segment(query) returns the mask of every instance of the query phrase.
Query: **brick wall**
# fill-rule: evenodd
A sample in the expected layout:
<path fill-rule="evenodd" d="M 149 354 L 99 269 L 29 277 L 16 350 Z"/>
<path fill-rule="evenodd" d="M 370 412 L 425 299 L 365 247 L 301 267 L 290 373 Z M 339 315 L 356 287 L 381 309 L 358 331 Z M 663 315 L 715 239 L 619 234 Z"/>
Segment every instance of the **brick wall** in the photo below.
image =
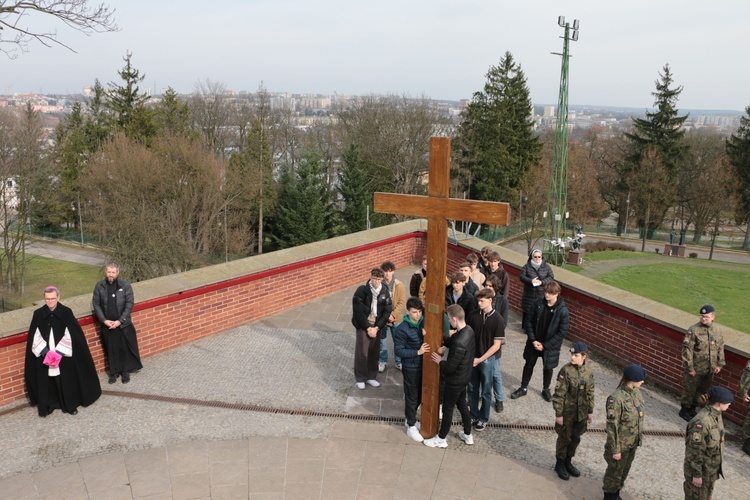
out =
<path fill-rule="evenodd" d="M 221 282 L 208 284 L 167 296 L 136 303 L 133 314 L 133 321 L 138 331 L 140 354 L 145 358 L 178 346 L 266 317 L 307 302 L 313 297 L 324 296 L 355 284 L 365 282 L 371 269 L 380 265 L 383 261 L 390 260 L 399 268 L 411 265 L 426 252 L 425 233 L 409 233 L 372 242 L 305 260 L 287 263 L 271 269 Z M 24 360 L 26 333 L 18 332 L 0 339 L 0 406 L 25 397 Z M 98 371 L 105 370 L 104 356 L 99 338 L 98 323 L 91 315 L 79 317 Z M 28 309 L 29 322 L 33 309 Z"/>
<path fill-rule="evenodd" d="M 297 306 L 311 299 L 309 283 L 315 283 L 315 296 L 323 296 L 364 281 L 372 268 L 389 259 L 399 267 L 420 263 L 426 251 L 425 232 L 409 230 L 401 234 L 370 242 L 359 233 L 359 242 L 345 249 L 291 262 L 282 262 L 272 268 L 223 281 L 202 284 L 168 295 L 137 303 L 132 317 L 139 332 L 139 344 L 142 356 L 146 357 Z M 571 315 L 570 339 L 586 342 L 597 356 L 603 356 L 623 366 L 632 363 L 641 364 L 648 371 L 649 379 L 679 395 L 681 380 L 681 343 L 685 330 L 680 326 L 634 314 L 613 300 L 614 294 L 591 293 L 568 273 L 556 271 L 563 290 L 563 296 Z M 19 331 L 0 337 L 0 406 L 25 397 L 23 362 L 26 334 Z M 747 352 L 732 348 L 726 352 L 727 365 L 715 382 L 737 392 L 741 372 L 748 358 Z M 510 308 L 520 312 L 523 289 L 518 277 L 526 256 L 511 256 L 503 263 L 510 276 Z M 104 358 L 98 335 L 98 326 L 91 315 L 78 317 L 86 335 L 98 370 L 104 370 Z M 456 271 L 468 252 L 478 252 L 485 242 L 470 239 L 449 245 L 448 271 Z M 743 419 L 747 406 L 736 400 L 726 415 L 738 423 Z M 345 238 L 340 240 L 343 247 L 348 242 Z M 501 250 L 503 257 L 509 252 Z"/>
<path fill-rule="evenodd" d="M 563 290 L 562 295 L 572 318 L 568 339 L 585 342 L 596 356 L 602 356 L 624 367 L 632 363 L 642 365 L 648 372 L 647 383 L 656 383 L 677 395 L 681 394 L 682 372 L 681 350 L 685 329 L 680 326 L 634 314 L 625 307 L 613 302 L 616 294 L 611 286 L 609 295 L 586 293 L 586 287 L 580 287 L 581 280 L 591 281 L 575 276 L 575 286 L 571 286 L 574 278 L 568 278 L 571 274 L 554 269 Z M 720 374 L 714 379 L 714 383 L 729 388 L 735 395 L 735 401 L 724 416 L 738 423 L 744 422 L 748 406 L 737 397 L 740 376 L 748 359 L 748 352 L 731 346 L 725 352 L 727 364 Z M 526 255 L 503 263 L 510 277 L 509 307 L 520 313 L 523 286 L 519 278 L 521 265 L 526 262 Z M 477 253 L 483 242 L 468 240 L 452 247 L 449 263 L 457 268 L 464 255 L 472 251 Z M 697 311 L 691 321 L 698 322 Z M 500 249 L 502 255 L 508 255 L 507 250 Z"/>

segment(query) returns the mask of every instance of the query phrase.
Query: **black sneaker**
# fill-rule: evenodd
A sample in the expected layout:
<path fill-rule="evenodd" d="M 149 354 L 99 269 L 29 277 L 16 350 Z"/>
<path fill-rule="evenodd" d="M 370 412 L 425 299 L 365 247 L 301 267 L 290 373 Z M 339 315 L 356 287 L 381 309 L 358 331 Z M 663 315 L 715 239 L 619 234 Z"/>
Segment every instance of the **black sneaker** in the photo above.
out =
<path fill-rule="evenodd" d="M 116 383 L 117 377 L 116 373 L 111 375 L 109 375 L 108 382 L 109 384 L 113 384 Z"/>
<path fill-rule="evenodd" d="M 476 431 L 483 431 L 486 429 L 487 423 L 480 420 L 475 423 L 473 427 Z"/>
<path fill-rule="evenodd" d="M 527 389 L 522 387 L 514 391 L 511 395 L 511 399 L 516 399 L 520 397 L 528 395 L 527 394 Z"/>
<path fill-rule="evenodd" d="M 503 401 L 496 401 L 495 404 L 495 411 L 499 413 L 504 411 Z"/>
<path fill-rule="evenodd" d="M 130 374 L 127 372 L 123 372 L 121 376 L 122 382 L 124 384 L 125 384 L 129 383 L 130 379 Z"/>

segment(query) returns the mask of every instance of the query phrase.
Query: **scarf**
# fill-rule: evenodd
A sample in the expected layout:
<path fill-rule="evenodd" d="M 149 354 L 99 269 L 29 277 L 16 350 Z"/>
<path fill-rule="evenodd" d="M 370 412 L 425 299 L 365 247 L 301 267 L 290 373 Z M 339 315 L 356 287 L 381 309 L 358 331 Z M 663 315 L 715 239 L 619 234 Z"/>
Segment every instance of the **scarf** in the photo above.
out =
<path fill-rule="evenodd" d="M 374 288 L 371 281 L 367 281 L 372 294 L 371 309 L 371 315 L 375 318 L 377 318 L 377 308 L 378 296 L 382 288 L 382 282 L 378 288 Z"/>

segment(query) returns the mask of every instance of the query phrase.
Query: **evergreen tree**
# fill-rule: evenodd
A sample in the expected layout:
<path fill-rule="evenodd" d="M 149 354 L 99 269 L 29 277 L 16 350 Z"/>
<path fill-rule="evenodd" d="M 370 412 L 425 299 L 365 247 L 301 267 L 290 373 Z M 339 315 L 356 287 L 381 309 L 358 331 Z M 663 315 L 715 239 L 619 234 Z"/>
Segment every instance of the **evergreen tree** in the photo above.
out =
<path fill-rule="evenodd" d="M 671 179 L 675 181 L 680 162 L 686 150 L 686 145 L 683 140 L 685 132 L 681 127 L 689 115 L 679 116 L 676 104 L 683 87 L 673 87 L 674 82 L 668 63 L 663 68 L 663 72 L 659 73 L 660 79 L 655 82 L 656 91 L 651 94 L 655 97 L 654 105 L 655 111 L 646 113 L 644 118 L 633 119 L 634 131 L 626 134 L 633 147 L 633 153 L 630 159 L 633 165 L 639 165 L 648 147 L 655 147 Z"/>
<path fill-rule="evenodd" d="M 279 198 L 279 203 L 270 236 L 282 248 L 292 247 L 329 238 L 333 235 L 334 213 L 322 168 L 320 156 L 313 152 L 305 152 L 295 173 L 286 165 L 281 178 L 281 192 Z"/>
<path fill-rule="evenodd" d="M 108 107 L 113 113 L 116 126 L 119 130 L 123 130 L 128 137 L 147 142 L 155 135 L 156 131 L 152 111 L 144 105 L 150 97 L 140 91 L 139 84 L 145 79 L 145 75 L 140 75 L 139 71 L 132 66 L 131 61 L 132 54 L 128 51 L 124 57 L 125 65 L 118 73 L 124 83 L 122 85 L 112 82 L 108 94 Z"/>
<path fill-rule="evenodd" d="M 346 234 L 367 229 L 367 207 L 372 204 L 373 192 L 368 178 L 367 171 L 360 156 L 359 147 L 352 143 L 343 155 L 343 164 L 340 174 L 340 181 L 339 192 L 343 198 L 344 207 L 341 213 L 343 228 Z"/>
<path fill-rule="evenodd" d="M 730 136 L 726 143 L 726 150 L 730 161 L 736 170 L 739 182 L 739 200 L 736 217 L 738 221 L 746 225 L 746 232 L 743 243 L 743 249 L 746 250 L 750 249 L 750 105 L 745 108 L 745 116 L 741 117 L 738 130 Z"/>
<path fill-rule="evenodd" d="M 194 130 L 191 119 L 189 105 L 179 97 L 175 90 L 170 87 L 164 93 L 161 100 L 156 106 L 154 112 L 154 117 L 155 123 L 160 133 L 173 135 L 190 137 L 197 134 Z"/>
<path fill-rule="evenodd" d="M 620 185 L 622 194 L 629 192 L 631 187 L 627 179 L 631 172 L 639 167 L 644 160 L 647 151 L 654 148 L 666 172 L 666 177 L 659 178 L 674 185 L 669 187 L 664 186 L 663 192 L 672 193 L 672 198 L 662 198 L 660 206 L 652 205 L 652 217 L 648 227 L 649 233 L 659 227 L 667 211 L 677 200 L 679 193 L 675 186 L 677 184 L 682 160 L 687 148 L 684 138 L 685 130 L 680 128 L 689 115 L 679 116 L 677 106 L 678 97 L 683 90 L 682 86 L 675 87 L 669 65 L 667 63 L 659 74 L 660 79 L 655 82 L 656 90 L 651 94 L 655 97 L 654 105 L 655 111 L 646 113 L 644 118 L 633 119 L 633 131 L 625 134 L 629 144 L 629 150 L 623 170 L 624 176 Z M 639 217 L 639 226 L 645 222 Z M 681 204 L 685 201 L 679 200 Z"/>
<path fill-rule="evenodd" d="M 520 65 L 515 62 L 510 52 L 506 52 L 499 64 L 490 68 L 487 74 L 484 89 L 474 94 L 471 102 L 463 113 L 457 142 L 458 167 L 469 174 L 467 179 L 461 179 L 462 188 L 468 191 L 470 198 L 492 201 L 508 201 L 517 199 L 518 190 L 529 167 L 539 159 L 541 144 L 533 129 L 532 113 L 533 109 L 525 76 Z"/>

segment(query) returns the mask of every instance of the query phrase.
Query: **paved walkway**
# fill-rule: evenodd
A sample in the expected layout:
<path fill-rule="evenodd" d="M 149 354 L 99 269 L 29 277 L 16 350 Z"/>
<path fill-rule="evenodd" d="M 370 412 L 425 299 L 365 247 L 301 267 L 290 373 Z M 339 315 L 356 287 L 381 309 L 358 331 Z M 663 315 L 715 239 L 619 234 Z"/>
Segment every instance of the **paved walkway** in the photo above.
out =
<path fill-rule="evenodd" d="M 541 373 L 535 373 L 528 396 L 514 401 L 506 399 L 504 413 L 492 413 L 491 427 L 475 436 L 476 444 L 468 447 L 456 438 L 454 426 L 447 450 L 429 449 L 408 439 L 404 433 L 401 376 L 390 360 L 380 388 L 356 389 L 351 371 L 353 343 L 350 300 L 354 289 L 347 289 L 262 321 L 246 325 L 144 360 L 144 369 L 127 385 L 108 385 L 103 374 L 101 380 L 106 393 L 95 404 L 72 416 L 56 412 L 42 420 L 25 402 L 0 408 L 0 498 L 271 498 L 275 499 L 462 498 L 542 498 L 601 499 L 601 480 L 604 473 L 602 419 L 604 398 L 615 388 L 620 374 L 592 356 L 590 360 L 597 376 L 597 409 L 592 431 L 584 437 L 576 461 L 584 475 L 564 483 L 553 473 L 555 433 L 545 428 L 553 422 L 552 406 L 540 397 Z M 681 498 L 683 438 L 647 435 L 622 494 L 623 498 Z M 674 434 L 684 430 L 676 398 L 646 384 L 647 430 Z M 731 439 L 726 448 L 726 481 L 719 481 L 714 499 L 746 498 L 750 483 L 747 471 L 750 460 Z M 502 359 L 505 391 L 507 395 L 519 384 L 524 339 L 517 317 L 512 317 L 508 342 Z M 408 281 L 409 269 L 397 273 Z M 738 428 L 729 425 L 729 432 L 736 435 Z"/>

